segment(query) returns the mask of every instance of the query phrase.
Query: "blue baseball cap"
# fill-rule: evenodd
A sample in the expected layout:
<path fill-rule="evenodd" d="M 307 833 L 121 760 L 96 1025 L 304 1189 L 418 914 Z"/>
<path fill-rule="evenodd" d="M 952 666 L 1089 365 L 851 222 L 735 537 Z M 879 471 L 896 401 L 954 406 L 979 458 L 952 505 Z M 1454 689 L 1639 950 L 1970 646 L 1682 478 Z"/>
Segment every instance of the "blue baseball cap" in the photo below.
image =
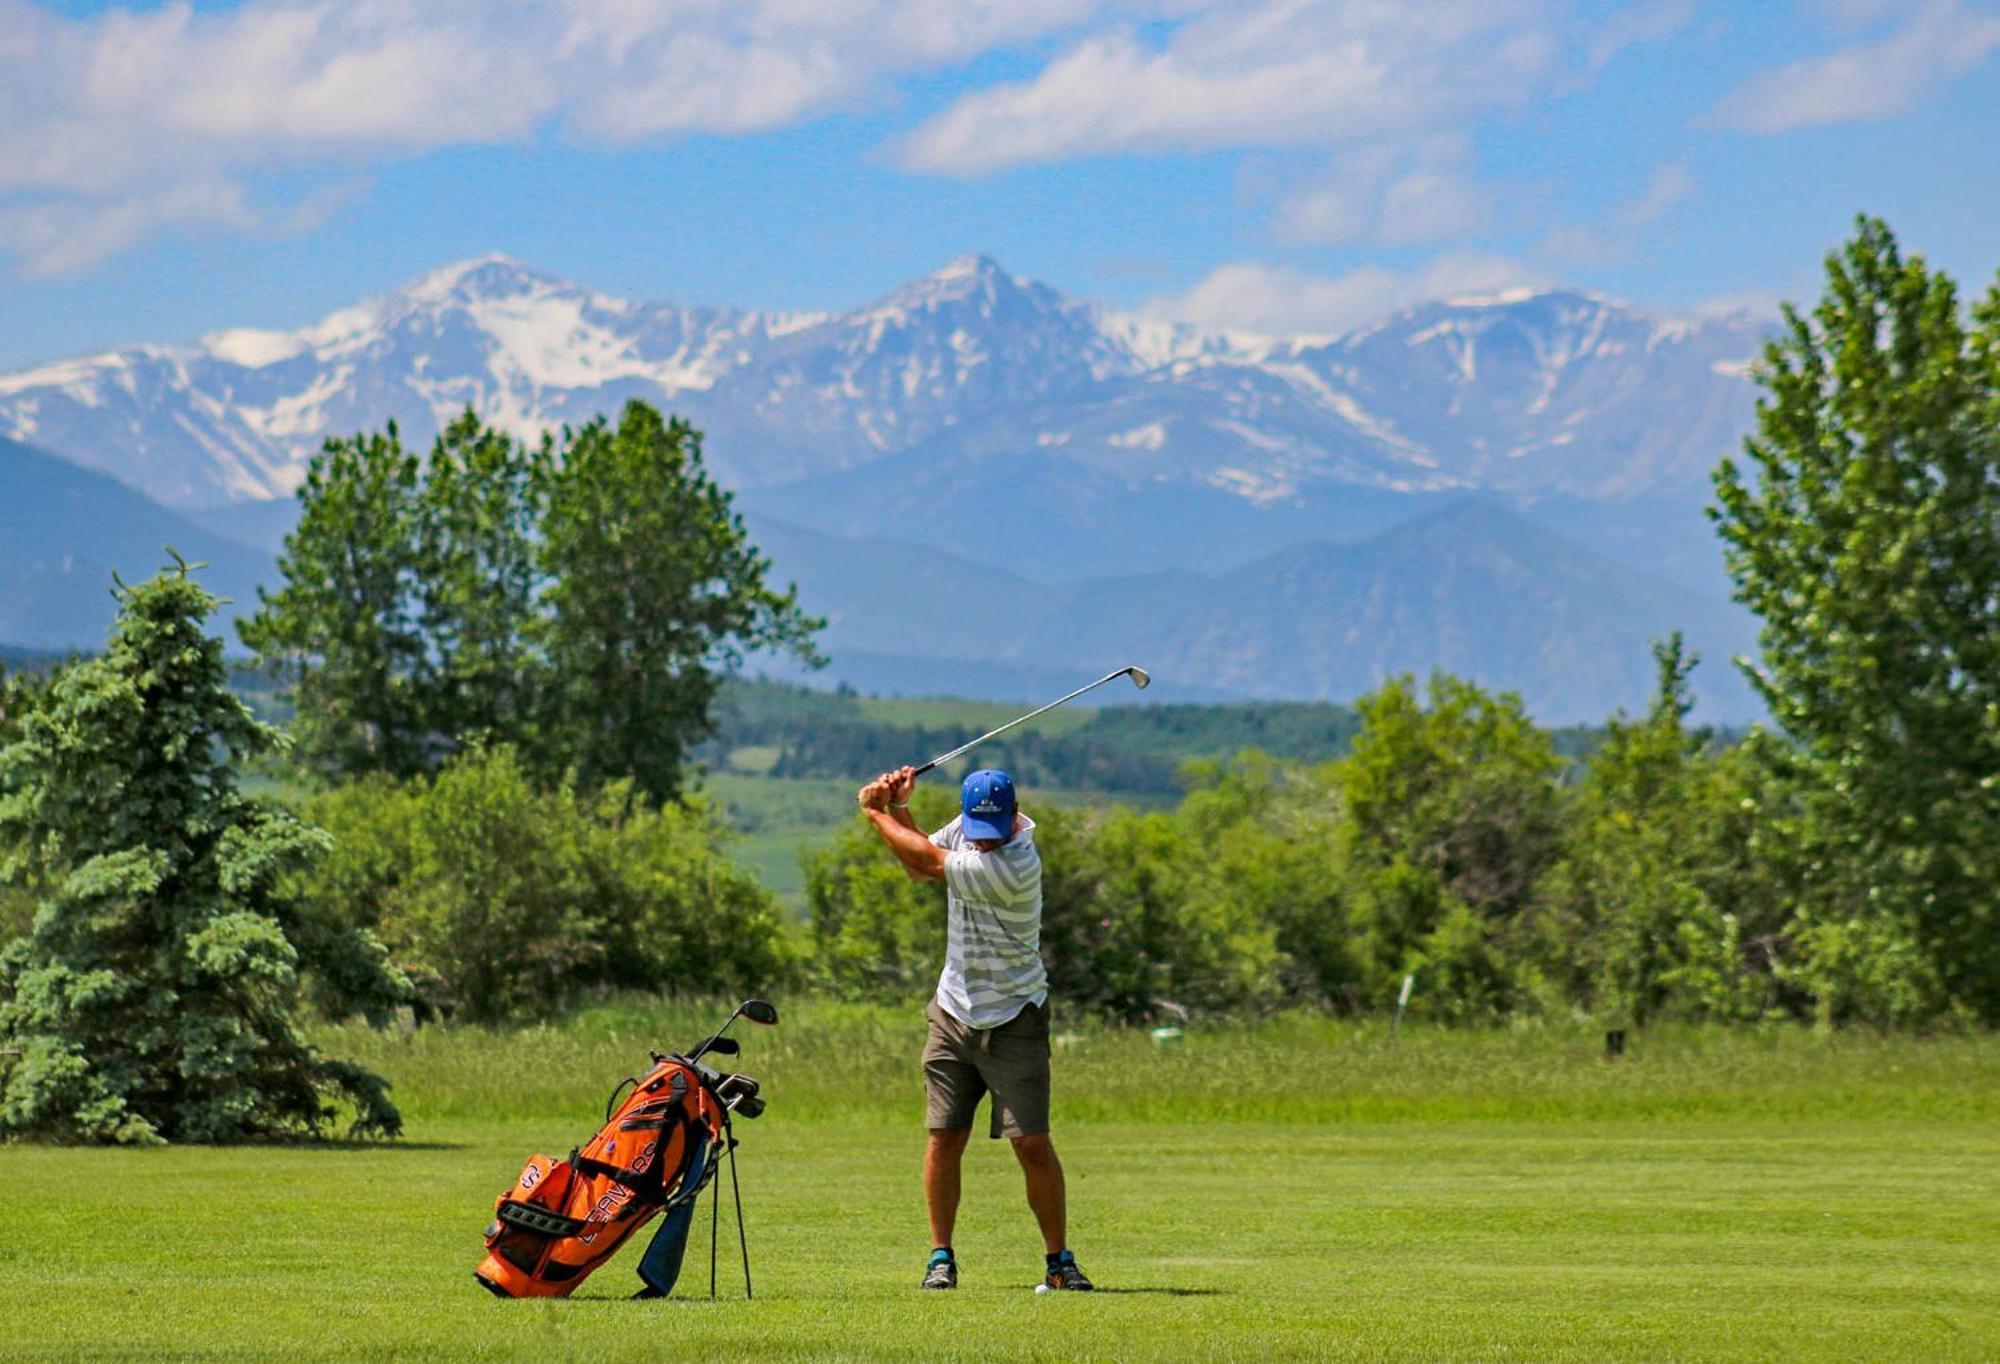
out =
<path fill-rule="evenodd" d="M 1010 839 L 1013 833 L 1017 807 L 1016 795 L 1012 779 L 1004 771 L 984 769 L 971 772 L 962 783 L 962 832 L 967 839 Z"/>

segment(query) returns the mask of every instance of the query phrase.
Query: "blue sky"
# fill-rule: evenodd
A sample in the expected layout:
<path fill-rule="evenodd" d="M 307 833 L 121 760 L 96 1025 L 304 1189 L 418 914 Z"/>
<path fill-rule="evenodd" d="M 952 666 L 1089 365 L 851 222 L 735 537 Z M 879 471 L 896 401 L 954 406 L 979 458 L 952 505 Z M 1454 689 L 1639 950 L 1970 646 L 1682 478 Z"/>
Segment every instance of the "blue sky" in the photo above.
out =
<path fill-rule="evenodd" d="M 448 261 L 496 250 L 617 295 L 791 308 L 847 307 L 972 249 L 1070 291 L 1197 322 L 1281 331 L 1337 331 L 1426 296 L 1563 282 L 1671 310 L 1800 296 L 1814 289 L 1820 256 L 1862 208 L 1885 215 L 1909 244 L 1983 289 L 2000 259 L 2000 6 L 1968 0 L 1802 0 L 1795 4 L 1525 0 L 953 0 L 401 0 L 118 6 L 0 3 L 0 368 L 131 342 L 184 340 L 227 325 L 295 326 Z"/>

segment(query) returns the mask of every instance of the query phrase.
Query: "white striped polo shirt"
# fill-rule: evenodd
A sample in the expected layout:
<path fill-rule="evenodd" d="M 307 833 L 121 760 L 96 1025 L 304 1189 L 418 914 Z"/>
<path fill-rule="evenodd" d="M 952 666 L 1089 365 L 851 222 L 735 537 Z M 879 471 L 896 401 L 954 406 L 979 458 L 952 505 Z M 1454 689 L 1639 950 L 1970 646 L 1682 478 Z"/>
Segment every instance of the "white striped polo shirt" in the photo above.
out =
<path fill-rule="evenodd" d="M 1033 840 L 1034 824 L 1023 815 L 1020 827 L 1005 844 L 989 852 L 980 852 L 965 839 L 958 817 L 929 837 L 947 853 L 944 869 L 948 893 L 948 951 L 935 996 L 942 1010 L 969 1026 L 983 1030 L 1004 1024 L 1030 1004 L 1039 1005 L 1047 999 L 1047 976 L 1038 950 L 1042 904 L 1040 859 Z"/>

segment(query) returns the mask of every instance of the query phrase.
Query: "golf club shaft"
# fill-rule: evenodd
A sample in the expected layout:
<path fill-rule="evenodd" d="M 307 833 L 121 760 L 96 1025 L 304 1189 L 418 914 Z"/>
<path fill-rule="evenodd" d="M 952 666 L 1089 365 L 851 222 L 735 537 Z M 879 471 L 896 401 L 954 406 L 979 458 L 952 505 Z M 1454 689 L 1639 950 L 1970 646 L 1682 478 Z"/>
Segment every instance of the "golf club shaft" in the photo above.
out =
<path fill-rule="evenodd" d="M 1047 711 L 1116 679 L 1133 673 L 1134 669 L 1128 665 L 1066 695 L 1018 717 L 946 753 L 940 755 L 914 770 L 920 776 L 969 751 L 973 748 Z"/>
<path fill-rule="evenodd" d="M 689 1056 L 688 1060 L 697 1060 L 707 1052 L 727 1031 L 736 1019 L 742 1014 L 744 1006 L 740 1004 L 718 1029 L 700 1043 Z"/>

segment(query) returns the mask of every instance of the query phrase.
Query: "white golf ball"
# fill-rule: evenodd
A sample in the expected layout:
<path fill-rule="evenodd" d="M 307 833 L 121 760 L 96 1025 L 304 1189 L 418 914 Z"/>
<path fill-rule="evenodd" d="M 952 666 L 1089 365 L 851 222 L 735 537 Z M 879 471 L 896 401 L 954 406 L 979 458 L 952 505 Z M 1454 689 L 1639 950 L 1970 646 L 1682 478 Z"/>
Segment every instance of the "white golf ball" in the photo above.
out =
<path fill-rule="evenodd" d="M 1036 1284 L 1034 1291 L 1038 1294 L 1043 1294 L 1055 1291 L 1046 1283 Z"/>

